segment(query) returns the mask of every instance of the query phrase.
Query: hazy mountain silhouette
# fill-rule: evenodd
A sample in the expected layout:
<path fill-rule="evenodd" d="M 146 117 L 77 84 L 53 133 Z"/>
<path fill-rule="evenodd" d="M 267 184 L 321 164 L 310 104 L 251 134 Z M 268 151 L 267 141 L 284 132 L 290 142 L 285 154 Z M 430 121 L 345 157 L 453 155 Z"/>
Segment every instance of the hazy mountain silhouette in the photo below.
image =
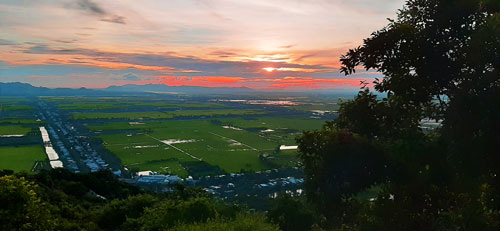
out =
<path fill-rule="evenodd" d="M 193 86 L 171 86 L 159 84 L 135 85 L 132 84 L 120 86 L 112 86 L 102 89 L 94 89 L 80 88 L 76 89 L 72 88 L 58 88 L 36 87 L 26 83 L 12 82 L 14 83 L 0 83 L 0 96 L 42 96 L 65 95 L 105 95 L 123 93 L 145 94 L 160 93 L 200 94 L 233 94 L 252 93 L 257 91 L 252 89 L 243 87 L 241 88 L 213 88 Z"/>
<path fill-rule="evenodd" d="M 227 87 L 217 88 L 194 86 L 170 86 L 162 84 L 150 84 L 142 85 L 128 84 L 121 86 L 111 86 L 103 90 L 117 92 L 141 92 L 164 93 L 175 93 L 198 94 L 233 94 L 250 93 L 257 91 L 246 87 L 241 87 L 235 88 Z"/>

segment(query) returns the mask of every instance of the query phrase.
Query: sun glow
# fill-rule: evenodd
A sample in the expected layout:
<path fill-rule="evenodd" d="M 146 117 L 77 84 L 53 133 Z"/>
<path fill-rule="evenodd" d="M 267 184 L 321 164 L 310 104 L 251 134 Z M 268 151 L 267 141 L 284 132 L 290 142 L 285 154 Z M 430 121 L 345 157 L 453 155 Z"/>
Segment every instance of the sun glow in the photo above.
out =
<path fill-rule="evenodd" d="M 272 72 L 277 69 L 273 67 L 266 67 L 262 69 L 266 70 L 268 72 Z"/>

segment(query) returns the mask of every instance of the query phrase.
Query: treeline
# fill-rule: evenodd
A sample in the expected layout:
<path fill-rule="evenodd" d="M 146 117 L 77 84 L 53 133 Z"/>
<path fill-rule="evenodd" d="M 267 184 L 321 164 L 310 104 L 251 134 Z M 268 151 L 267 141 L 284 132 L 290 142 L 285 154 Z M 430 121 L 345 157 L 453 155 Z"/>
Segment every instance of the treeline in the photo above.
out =
<path fill-rule="evenodd" d="M 203 190 L 196 188 L 187 188 L 179 184 L 174 191 L 169 193 L 151 193 L 131 185 L 121 182 L 110 172 L 101 172 L 85 174 L 75 174 L 63 169 L 56 169 L 35 174 L 14 174 L 10 171 L 5 170 L 0 173 L 0 230 L 140 230 L 172 230 L 181 231 L 186 230 L 273 231 L 279 229 L 263 213 L 251 212 L 243 206 L 226 204 L 207 195 Z"/>

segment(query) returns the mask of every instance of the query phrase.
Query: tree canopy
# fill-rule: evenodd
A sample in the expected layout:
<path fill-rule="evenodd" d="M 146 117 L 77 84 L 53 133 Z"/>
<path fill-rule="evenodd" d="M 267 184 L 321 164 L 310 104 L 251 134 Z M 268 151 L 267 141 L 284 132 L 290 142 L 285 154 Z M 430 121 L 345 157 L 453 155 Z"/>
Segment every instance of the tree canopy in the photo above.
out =
<path fill-rule="evenodd" d="M 339 111 L 339 116 L 335 121 L 327 123 L 321 131 L 306 132 L 298 139 L 300 156 L 304 164 L 306 175 L 306 186 L 308 198 L 322 213 L 330 221 L 326 227 L 359 230 L 495 230 L 500 228 L 500 108 L 500 0 L 408 0 L 396 19 L 390 20 L 387 26 L 375 32 L 358 47 L 350 50 L 341 57 L 342 72 L 347 75 L 355 74 L 361 68 L 380 72 L 383 76 L 366 85 L 353 100 L 343 103 Z M 436 129 L 422 129 L 422 119 L 436 121 Z M 369 201 L 360 199 L 361 195 L 374 188 L 378 188 Z M 370 90 L 384 93 L 385 97 L 374 94 Z M 339 211 L 329 215 L 328 211 Z"/>

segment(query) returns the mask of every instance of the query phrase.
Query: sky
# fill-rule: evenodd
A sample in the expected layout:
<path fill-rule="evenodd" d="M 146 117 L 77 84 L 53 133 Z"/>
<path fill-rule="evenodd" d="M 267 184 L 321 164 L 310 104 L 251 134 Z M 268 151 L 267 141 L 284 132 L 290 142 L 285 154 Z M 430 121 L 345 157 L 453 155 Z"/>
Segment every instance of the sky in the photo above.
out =
<path fill-rule="evenodd" d="M 263 90 L 305 90 L 358 88 L 360 81 L 382 76 L 374 71 L 359 70 L 355 75 L 345 76 L 339 72 L 339 58 L 351 48 L 357 47 L 373 32 L 388 24 L 387 18 L 395 18 L 397 10 L 403 6 L 404 0 L 139 0 L 0 0 L 0 82 L 25 82 L 36 86 L 81 88 L 103 88 L 113 85 L 136 84 L 166 84 L 171 86 L 244 87 Z"/>

